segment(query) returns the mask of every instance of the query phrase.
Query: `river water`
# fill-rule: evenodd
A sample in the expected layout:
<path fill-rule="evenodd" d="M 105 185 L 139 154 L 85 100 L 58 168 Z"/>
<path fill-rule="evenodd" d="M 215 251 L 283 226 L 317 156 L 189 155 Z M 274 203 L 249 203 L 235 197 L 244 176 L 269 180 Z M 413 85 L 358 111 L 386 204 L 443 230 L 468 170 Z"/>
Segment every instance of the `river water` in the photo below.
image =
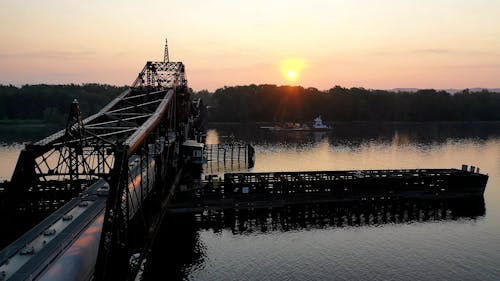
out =
<path fill-rule="evenodd" d="M 150 258 L 149 279 L 156 280 L 500 280 L 500 124 L 472 123 L 465 124 L 337 124 L 334 131 L 321 133 L 295 132 L 273 132 L 259 129 L 257 125 L 213 125 L 208 132 L 207 143 L 238 141 L 251 143 L 256 149 L 256 162 L 252 171 L 296 171 L 413 168 L 458 168 L 463 164 L 475 165 L 490 176 L 484 199 L 447 202 L 403 202 L 342 206 L 331 204 L 313 204 L 258 210 L 231 210 L 167 215 Z M 30 135 L 25 138 L 2 135 L 0 139 L 0 180 L 10 177 L 23 141 L 29 141 L 42 136 Z"/>
<path fill-rule="evenodd" d="M 207 143 L 235 141 L 249 142 L 256 147 L 255 171 L 277 171 L 418 168 L 459 168 L 462 163 L 476 166 L 490 176 L 483 201 L 435 202 L 406 202 L 343 207 L 334 204 L 308 205 L 260 210 L 230 210 L 192 214 L 174 214 L 166 217 L 159 239 L 154 248 L 151 264 L 150 280 L 209 280 L 500 280 L 500 126 L 496 124 L 396 124 L 339 124 L 334 131 L 326 133 L 277 132 L 263 131 L 256 126 L 235 124 L 214 126 L 208 131 Z"/>

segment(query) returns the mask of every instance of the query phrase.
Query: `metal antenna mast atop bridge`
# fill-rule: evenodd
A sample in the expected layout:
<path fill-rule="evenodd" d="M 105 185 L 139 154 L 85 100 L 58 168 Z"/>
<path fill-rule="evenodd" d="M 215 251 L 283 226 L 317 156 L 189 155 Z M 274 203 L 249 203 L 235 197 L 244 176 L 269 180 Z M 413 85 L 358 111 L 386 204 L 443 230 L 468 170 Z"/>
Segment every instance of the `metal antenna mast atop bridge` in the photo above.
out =
<path fill-rule="evenodd" d="M 168 41 L 166 37 L 165 42 L 164 58 L 164 62 L 169 62 L 169 58 L 168 45 Z"/>

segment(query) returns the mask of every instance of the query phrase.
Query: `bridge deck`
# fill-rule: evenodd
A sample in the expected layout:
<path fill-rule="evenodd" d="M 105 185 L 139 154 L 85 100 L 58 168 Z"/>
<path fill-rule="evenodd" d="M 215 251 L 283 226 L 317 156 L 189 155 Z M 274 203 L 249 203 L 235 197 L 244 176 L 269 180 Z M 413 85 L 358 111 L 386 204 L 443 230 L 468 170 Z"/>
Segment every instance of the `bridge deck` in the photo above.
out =
<path fill-rule="evenodd" d="M 73 199 L 52 214 L 18 239 L 6 248 L 0 252 L 0 271 L 5 274 L 5 279 L 12 280 L 25 280 L 29 278 L 33 278 L 41 274 L 54 259 L 64 252 L 67 248 L 82 232 L 104 209 L 106 197 L 102 196 L 107 190 L 105 181 L 101 180 L 91 186 L 80 196 Z"/>

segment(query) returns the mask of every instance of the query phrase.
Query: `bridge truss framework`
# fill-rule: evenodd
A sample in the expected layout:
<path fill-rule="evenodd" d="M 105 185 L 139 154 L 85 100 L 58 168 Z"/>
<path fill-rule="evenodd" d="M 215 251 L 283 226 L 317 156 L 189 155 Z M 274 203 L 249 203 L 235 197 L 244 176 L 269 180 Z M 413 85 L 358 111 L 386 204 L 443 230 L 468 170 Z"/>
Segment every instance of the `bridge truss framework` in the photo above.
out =
<path fill-rule="evenodd" d="M 10 208 L 22 213 L 52 212 L 101 178 L 109 184 L 109 189 L 105 190 L 107 198 L 100 244 L 95 269 L 94 280 L 107 280 L 121 274 L 131 276 L 139 268 L 133 268 L 128 272 L 119 269 L 128 264 L 128 257 L 143 246 L 154 227 L 154 214 L 168 196 L 170 187 L 179 171 L 178 166 L 178 157 L 179 143 L 187 138 L 191 127 L 194 122 L 191 100 L 187 85 L 183 62 L 171 62 L 166 59 L 162 62 L 154 62 L 148 61 L 130 88 L 125 91 L 94 115 L 82 119 L 77 100 L 72 103 L 66 127 L 58 132 L 32 144 L 28 144 L 21 152 L 11 181 L 5 193 L 9 199 Z"/>

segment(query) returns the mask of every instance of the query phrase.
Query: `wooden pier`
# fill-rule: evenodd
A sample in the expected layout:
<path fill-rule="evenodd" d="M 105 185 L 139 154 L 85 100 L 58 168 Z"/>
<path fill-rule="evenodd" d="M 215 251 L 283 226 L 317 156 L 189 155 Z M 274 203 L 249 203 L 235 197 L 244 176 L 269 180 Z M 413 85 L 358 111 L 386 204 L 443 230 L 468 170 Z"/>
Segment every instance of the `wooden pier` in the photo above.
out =
<path fill-rule="evenodd" d="M 203 158 L 206 160 L 203 166 L 203 171 L 208 174 L 222 174 L 228 171 L 244 171 L 253 167 L 255 162 L 255 150 L 250 144 L 234 143 L 225 143 L 221 144 L 208 144 L 204 146 L 203 154 L 204 154 Z"/>

